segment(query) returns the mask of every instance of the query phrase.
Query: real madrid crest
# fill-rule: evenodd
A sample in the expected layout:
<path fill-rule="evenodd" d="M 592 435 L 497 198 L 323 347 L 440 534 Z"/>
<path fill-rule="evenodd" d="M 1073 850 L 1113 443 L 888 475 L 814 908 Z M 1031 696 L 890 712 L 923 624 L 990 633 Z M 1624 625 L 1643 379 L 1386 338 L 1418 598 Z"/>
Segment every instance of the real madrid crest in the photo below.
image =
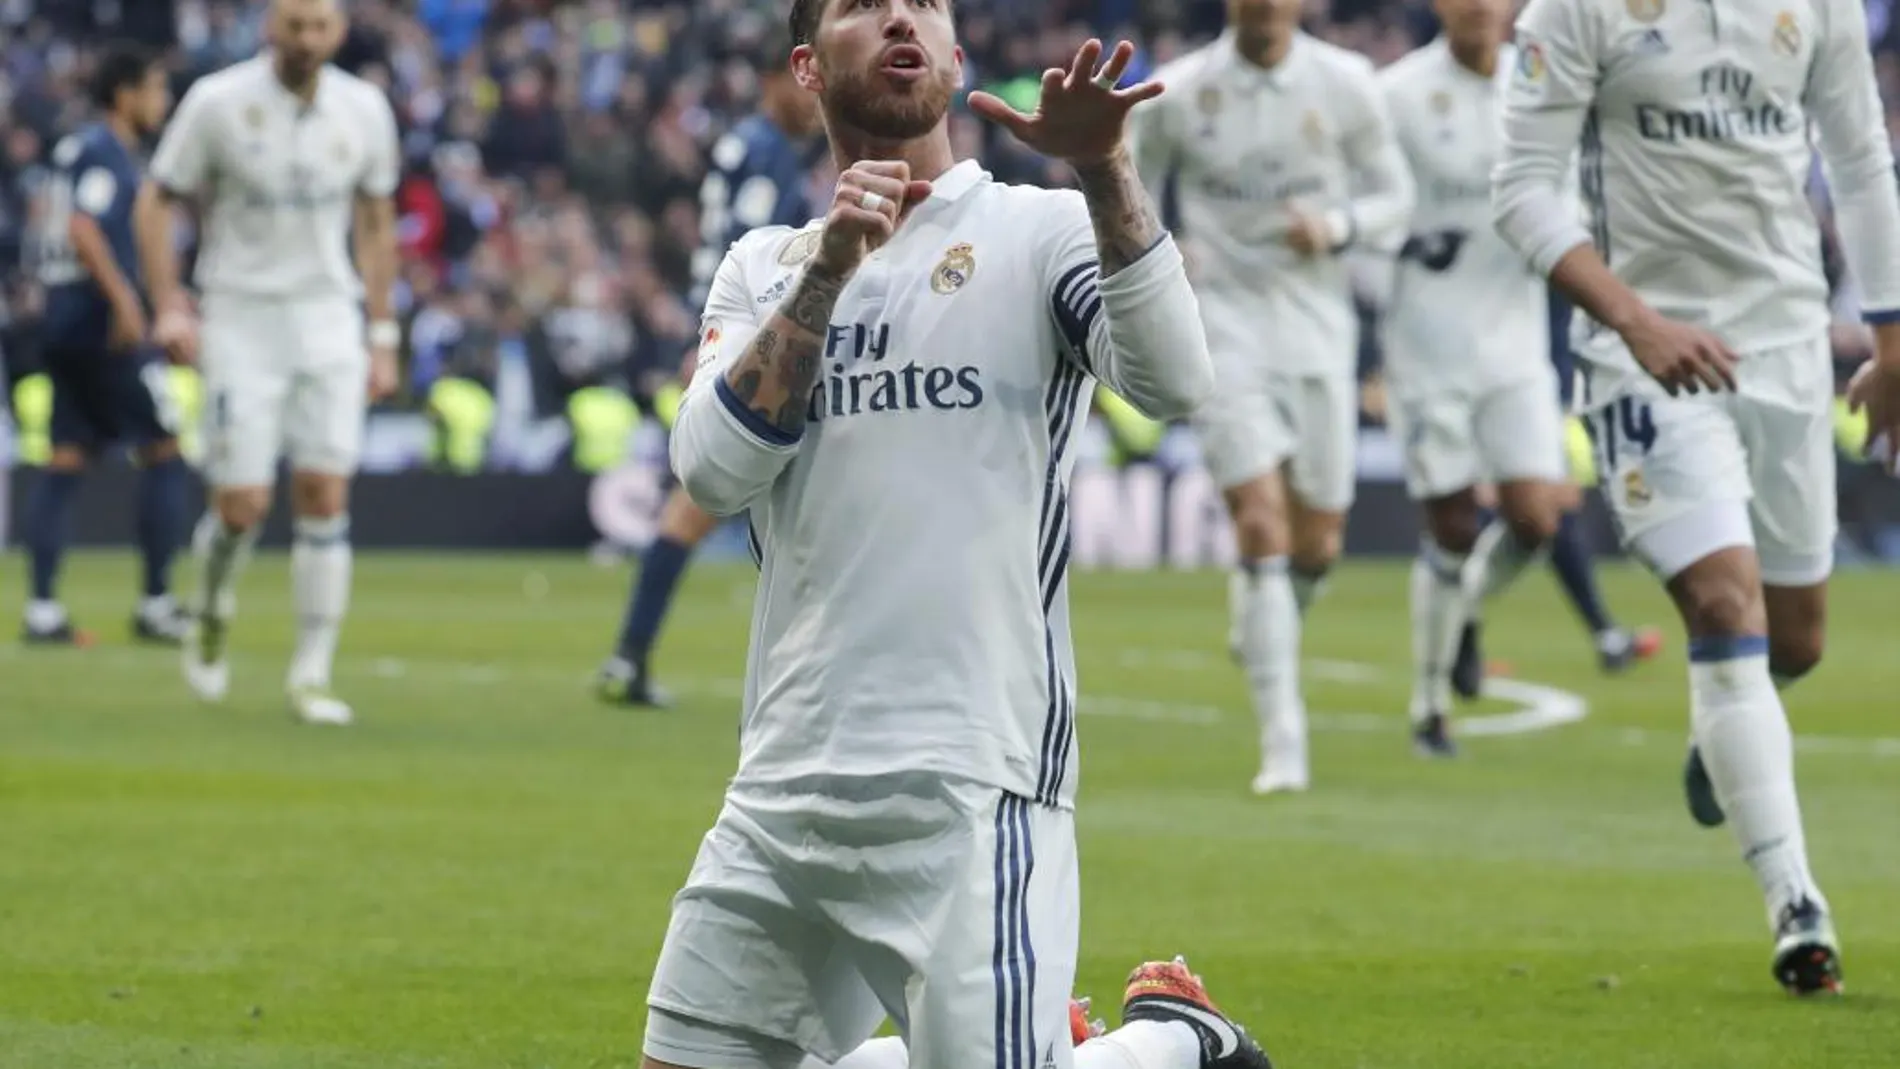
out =
<path fill-rule="evenodd" d="M 808 229 L 797 234 L 791 238 L 781 252 L 779 258 L 779 263 L 784 266 L 798 266 L 810 259 L 816 253 L 821 237 L 821 232 L 816 229 Z"/>
<path fill-rule="evenodd" d="M 1663 15 L 1666 5 L 1666 0 L 1625 0 L 1626 10 L 1630 17 L 1642 23 L 1653 23 Z"/>
<path fill-rule="evenodd" d="M 1318 150 L 1324 146 L 1326 133 L 1324 123 L 1318 111 L 1308 110 L 1302 120 L 1302 132 L 1310 147 Z"/>
<path fill-rule="evenodd" d="M 933 291 L 941 295 L 948 295 L 957 291 L 970 281 L 976 269 L 973 247 L 966 243 L 951 246 L 932 273 L 931 284 Z"/>
<path fill-rule="evenodd" d="M 1452 107 L 1452 98 L 1449 92 L 1441 90 L 1433 93 L 1430 98 L 1430 105 L 1433 111 L 1440 115 L 1448 114 Z"/>
<path fill-rule="evenodd" d="M 1791 12 L 1784 10 L 1777 15 L 1771 38 L 1772 47 L 1779 54 L 1785 57 L 1793 57 L 1799 54 L 1802 44 L 1802 32 L 1798 21 Z"/>
<path fill-rule="evenodd" d="M 263 120 L 263 111 L 261 106 L 253 104 L 247 107 L 243 113 L 243 118 L 246 125 L 253 129 L 261 127 Z"/>
<path fill-rule="evenodd" d="M 333 155 L 338 163 L 344 163 L 348 161 L 350 157 L 350 146 L 347 140 L 338 139 L 333 148 Z"/>
<path fill-rule="evenodd" d="M 1222 105 L 1222 96 L 1219 87 L 1209 86 L 1201 90 L 1197 97 L 1197 103 L 1199 110 L 1204 117 L 1212 118 L 1220 112 Z"/>
<path fill-rule="evenodd" d="M 1639 468 L 1633 468 L 1625 472 L 1623 479 L 1623 486 L 1625 497 L 1628 503 L 1635 506 L 1647 505 L 1652 499 L 1652 492 Z"/>

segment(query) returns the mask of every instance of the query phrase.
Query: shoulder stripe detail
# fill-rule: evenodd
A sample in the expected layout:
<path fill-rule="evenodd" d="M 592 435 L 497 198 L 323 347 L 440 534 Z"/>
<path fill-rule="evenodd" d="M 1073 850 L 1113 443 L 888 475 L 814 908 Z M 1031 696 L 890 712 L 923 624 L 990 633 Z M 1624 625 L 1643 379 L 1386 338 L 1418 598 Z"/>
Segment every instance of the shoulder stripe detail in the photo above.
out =
<path fill-rule="evenodd" d="M 1090 333 L 1103 307 L 1099 288 L 1100 270 L 1098 261 L 1090 260 L 1072 268 L 1060 278 L 1052 293 L 1053 311 L 1064 342 L 1085 373 L 1094 374 L 1093 362 L 1089 350 Z"/>

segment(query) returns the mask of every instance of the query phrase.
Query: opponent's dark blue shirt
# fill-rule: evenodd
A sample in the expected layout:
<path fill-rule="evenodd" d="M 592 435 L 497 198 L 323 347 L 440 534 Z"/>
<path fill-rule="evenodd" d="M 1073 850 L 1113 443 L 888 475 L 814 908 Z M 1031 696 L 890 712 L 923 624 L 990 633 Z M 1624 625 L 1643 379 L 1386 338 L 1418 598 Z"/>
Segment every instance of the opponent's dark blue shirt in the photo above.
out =
<path fill-rule="evenodd" d="M 53 347 L 102 345 L 108 333 L 110 309 L 103 291 L 79 260 L 68 233 L 74 212 L 89 216 L 103 232 L 121 272 L 137 288 L 141 282 L 131 216 L 141 177 L 140 159 L 107 126 L 96 122 L 60 142 L 53 153 L 54 172 L 45 189 L 45 209 L 38 237 L 38 272 L 46 291 L 45 342 Z"/>
<path fill-rule="evenodd" d="M 713 146 L 708 174 L 701 187 L 702 247 L 694 262 L 694 304 L 702 307 L 716 270 L 729 247 L 748 231 L 770 225 L 801 227 L 812 220 L 815 211 L 804 189 L 813 151 L 808 144 L 792 137 L 763 115 L 754 115 L 740 122 Z"/>

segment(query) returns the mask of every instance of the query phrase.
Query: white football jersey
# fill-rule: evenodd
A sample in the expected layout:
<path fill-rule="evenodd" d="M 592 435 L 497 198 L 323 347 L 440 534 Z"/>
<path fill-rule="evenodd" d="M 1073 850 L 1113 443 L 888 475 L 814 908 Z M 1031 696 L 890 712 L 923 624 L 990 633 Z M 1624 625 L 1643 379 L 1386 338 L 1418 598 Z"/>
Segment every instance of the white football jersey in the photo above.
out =
<path fill-rule="evenodd" d="M 1516 59 L 1509 45 L 1498 56 L 1498 71 L 1487 79 L 1459 63 L 1441 37 L 1380 72 L 1396 135 L 1414 178 L 1416 198 L 1408 234 L 1398 256 L 1384 321 L 1385 361 L 1389 386 L 1412 398 L 1442 390 L 1473 391 L 1550 375 L 1548 296 L 1544 280 L 1494 231 L 1489 184 L 1497 153 L 1501 87 Z"/>
<path fill-rule="evenodd" d="M 999 185 L 971 161 L 944 173 L 891 239 L 862 264 L 834 306 L 829 338 L 801 437 L 791 437 L 745 408 L 724 377 L 797 283 L 799 270 L 818 245 L 819 227 L 753 230 L 730 249 L 713 281 L 703 323 L 700 360 L 671 438 L 674 466 L 694 500 L 718 515 L 747 510 L 761 572 L 749 649 L 737 786 L 826 795 L 859 780 L 922 772 L 994 786 L 1049 805 L 1071 805 L 1076 783 L 1076 688 L 1065 586 L 1069 550 L 1068 483 L 1095 376 L 1153 415 L 1183 416 L 1212 388 L 1212 370 L 1180 255 L 1166 238 L 1138 262 L 1101 280 L 1093 229 L 1080 194 Z"/>
<path fill-rule="evenodd" d="M 1289 373 L 1350 373 L 1358 328 L 1347 265 L 1340 255 L 1302 257 L 1284 243 L 1294 208 L 1326 215 L 1349 245 L 1395 249 L 1411 207 L 1412 183 L 1391 132 L 1385 104 L 1367 58 L 1300 33 L 1284 60 L 1269 71 L 1241 57 L 1231 33 L 1156 71 L 1167 93 L 1135 109 L 1129 131 L 1143 181 L 1158 201 L 1171 184 L 1183 235 L 1192 251 L 1194 277 L 1216 360 L 1243 359 Z"/>
<path fill-rule="evenodd" d="M 1781 348 L 1807 353 L 1830 324 L 1821 240 L 1806 190 L 1815 145 L 1827 163 L 1849 261 L 1864 290 L 1870 319 L 1900 318 L 1900 209 L 1884 115 L 1872 71 L 1861 0 L 1532 0 L 1519 20 L 1519 60 L 1506 97 L 1503 153 L 1493 186 L 1499 231 L 1545 273 L 1570 249 L 1592 241 L 1615 273 L 1659 313 L 1713 330 L 1743 353 Z M 1580 137 L 1582 188 L 1591 213 L 1587 230 L 1554 199 Z M 1585 323 L 1578 351 L 1584 359 L 1633 369 L 1613 335 Z M 1745 378 L 1765 374 L 1744 361 Z"/>
<path fill-rule="evenodd" d="M 150 177 L 169 192 L 199 200 L 202 232 L 194 282 L 201 291 L 265 297 L 361 296 L 361 287 L 348 248 L 355 196 L 385 197 L 393 194 L 399 180 L 401 159 L 394 116 L 383 93 L 371 84 L 333 67 L 322 69 L 314 102 L 307 106 L 280 83 L 268 53 L 201 78 L 184 96 L 152 159 Z"/>

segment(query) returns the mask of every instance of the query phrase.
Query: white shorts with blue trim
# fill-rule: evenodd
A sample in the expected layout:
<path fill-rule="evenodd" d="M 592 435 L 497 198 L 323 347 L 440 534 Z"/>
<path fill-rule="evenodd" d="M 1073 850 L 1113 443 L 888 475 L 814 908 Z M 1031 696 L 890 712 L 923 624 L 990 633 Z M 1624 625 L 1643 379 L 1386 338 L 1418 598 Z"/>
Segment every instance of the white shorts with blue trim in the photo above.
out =
<path fill-rule="evenodd" d="M 1667 579 L 1722 548 L 1753 546 L 1767 585 L 1801 587 L 1824 582 L 1831 570 L 1833 545 L 1838 528 L 1831 352 L 1824 337 L 1809 343 L 1743 353 L 1738 368 L 1740 391 L 1671 397 L 1647 375 L 1628 368 L 1592 369 L 1583 417 L 1593 439 L 1601 481 L 1624 543 L 1653 571 Z"/>
<path fill-rule="evenodd" d="M 834 1063 L 892 1020 L 907 1042 L 910 1069 L 1072 1069 L 1068 1006 L 1074 979 L 1079 925 L 1079 889 L 1072 813 L 982 786 L 922 776 L 813 793 L 765 794 L 754 787 L 731 792 L 673 906 L 672 918 L 651 987 L 644 1054 L 660 1062 L 692 1069 L 795 1069 L 805 1055 Z"/>

